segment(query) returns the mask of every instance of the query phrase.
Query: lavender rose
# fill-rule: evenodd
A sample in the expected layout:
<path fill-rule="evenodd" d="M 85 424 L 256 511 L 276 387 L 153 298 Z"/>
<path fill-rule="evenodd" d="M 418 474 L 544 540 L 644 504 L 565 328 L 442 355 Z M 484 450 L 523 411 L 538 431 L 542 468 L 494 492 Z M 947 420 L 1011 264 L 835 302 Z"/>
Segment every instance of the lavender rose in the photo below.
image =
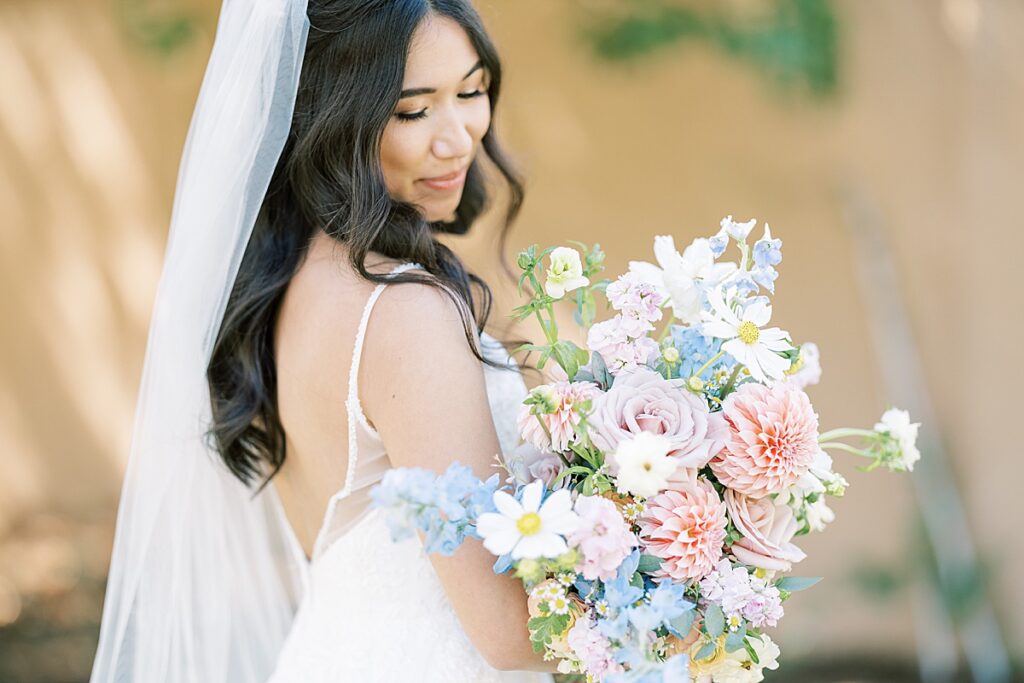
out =
<path fill-rule="evenodd" d="M 790 571 L 792 563 L 798 562 L 806 557 L 805 553 L 791 542 L 800 525 L 789 505 L 777 503 L 770 497 L 756 499 L 748 497 L 731 489 L 726 489 L 724 496 L 729 516 L 736 528 L 744 536 L 731 546 L 731 550 L 738 560 L 744 564 L 769 570 Z"/>
<path fill-rule="evenodd" d="M 564 464 L 558 455 L 543 452 L 526 441 L 505 456 L 505 465 L 518 484 L 524 485 L 541 478 L 547 488 L 551 487 L 553 481 L 564 469 Z"/>
<path fill-rule="evenodd" d="M 641 431 L 665 436 L 671 443 L 669 454 L 684 468 L 701 468 L 722 449 L 728 436 L 727 425 L 721 413 L 711 413 L 705 402 L 685 389 L 685 380 L 666 380 L 656 372 L 642 367 L 631 371 L 620 373 L 609 391 L 594 398 L 593 410 L 589 420 L 590 434 L 594 445 L 608 453 L 614 451 L 622 440 L 631 439 Z M 617 474 L 614 458 L 606 459 L 612 474 Z"/>

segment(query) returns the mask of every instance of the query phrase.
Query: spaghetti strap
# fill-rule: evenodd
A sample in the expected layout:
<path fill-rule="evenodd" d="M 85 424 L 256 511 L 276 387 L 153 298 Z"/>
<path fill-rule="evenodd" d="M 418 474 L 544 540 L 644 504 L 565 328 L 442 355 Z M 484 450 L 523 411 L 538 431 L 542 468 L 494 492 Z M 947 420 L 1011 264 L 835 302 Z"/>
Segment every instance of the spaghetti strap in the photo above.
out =
<path fill-rule="evenodd" d="M 337 504 L 351 493 L 358 461 L 357 421 L 361 422 L 367 431 L 375 435 L 376 431 L 369 423 L 362 409 L 358 393 L 358 374 L 364 341 L 370 315 L 376 302 L 388 283 L 378 283 L 370 295 L 364 307 L 355 338 L 348 379 L 348 393 L 346 399 L 348 454 L 344 486 L 330 498 L 313 551 L 314 558 L 319 553 L 323 535 L 333 517 Z M 420 264 L 408 261 L 393 268 L 387 275 L 391 276 L 413 268 L 422 268 Z"/>

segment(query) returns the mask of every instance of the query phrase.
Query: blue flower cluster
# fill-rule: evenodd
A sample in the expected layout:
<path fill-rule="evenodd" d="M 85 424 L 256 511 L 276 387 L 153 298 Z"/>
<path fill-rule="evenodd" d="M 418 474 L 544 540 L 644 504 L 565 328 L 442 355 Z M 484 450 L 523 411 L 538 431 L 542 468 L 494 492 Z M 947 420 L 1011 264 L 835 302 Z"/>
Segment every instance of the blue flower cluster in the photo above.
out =
<path fill-rule="evenodd" d="M 766 229 L 766 236 L 755 243 L 752 254 L 755 267 L 752 271 L 752 277 L 758 284 L 774 294 L 774 282 L 778 276 L 775 266 L 781 263 L 782 257 L 781 251 L 782 239 L 772 239 Z"/>
<path fill-rule="evenodd" d="M 641 553 L 636 549 L 620 566 L 614 579 L 602 582 L 576 579 L 577 590 L 600 607 L 596 627 L 602 635 L 621 644 L 616 650 L 616 659 L 629 667 L 629 671 L 608 676 L 605 683 L 689 683 L 686 654 L 677 655 L 664 662 L 653 661 L 646 656 L 642 635 L 662 627 L 679 638 L 685 638 L 689 632 L 695 617 L 694 604 L 685 598 L 685 588 L 668 580 L 657 582 L 645 575 L 637 573 Z"/>
<path fill-rule="evenodd" d="M 468 467 L 457 462 L 451 464 L 443 475 L 421 468 L 395 468 L 388 471 L 378 485 L 371 490 L 371 497 L 375 506 L 382 509 L 393 540 L 409 537 L 417 530 L 424 532 L 426 552 L 451 556 L 467 536 L 477 537 L 474 524 L 481 514 L 494 511 L 493 495 L 499 484 L 499 476 L 495 474 L 485 481 L 478 479 Z"/>
<path fill-rule="evenodd" d="M 688 378 L 692 375 L 721 350 L 723 340 L 718 338 L 703 335 L 698 327 L 673 326 L 671 332 L 672 343 L 679 353 L 680 358 L 679 377 Z M 700 379 L 706 382 L 710 382 L 715 372 L 720 369 L 731 371 L 736 362 L 732 355 L 726 354 L 700 374 Z"/>

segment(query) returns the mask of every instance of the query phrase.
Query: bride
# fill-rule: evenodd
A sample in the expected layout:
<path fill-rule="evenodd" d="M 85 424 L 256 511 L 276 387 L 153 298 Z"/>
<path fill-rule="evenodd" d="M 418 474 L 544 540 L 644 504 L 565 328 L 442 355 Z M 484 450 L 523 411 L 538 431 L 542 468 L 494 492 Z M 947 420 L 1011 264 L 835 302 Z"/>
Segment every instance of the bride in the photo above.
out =
<path fill-rule="evenodd" d="M 483 329 L 491 293 L 434 234 L 467 232 L 492 197 L 490 178 L 502 180 L 509 190 L 506 231 L 521 205 L 522 186 L 500 149 L 491 124 L 502 76 L 498 56 L 469 0 L 307 0 L 224 0 L 215 43 L 183 154 L 165 263 L 154 310 L 92 681 L 310 682 L 327 681 L 549 681 L 553 667 L 530 648 L 526 597 L 518 580 L 492 572 L 493 556 L 472 541 L 451 557 L 426 556 L 417 537 L 393 544 L 381 518 L 370 506 L 369 491 L 390 467 L 425 467 L 439 472 L 457 458 L 483 478 L 492 473 L 495 455 L 516 448 L 515 410 L 527 391 L 512 359 Z"/>

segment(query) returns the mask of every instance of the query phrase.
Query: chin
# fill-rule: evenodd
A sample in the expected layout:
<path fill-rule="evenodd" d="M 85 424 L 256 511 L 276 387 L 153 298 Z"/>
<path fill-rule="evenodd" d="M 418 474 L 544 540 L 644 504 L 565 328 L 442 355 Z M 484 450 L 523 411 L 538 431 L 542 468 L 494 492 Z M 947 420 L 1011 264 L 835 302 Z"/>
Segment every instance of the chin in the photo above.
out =
<path fill-rule="evenodd" d="M 450 222 L 456 219 L 456 212 L 459 202 L 455 201 L 449 205 L 429 207 L 425 214 L 425 219 L 429 222 Z"/>

